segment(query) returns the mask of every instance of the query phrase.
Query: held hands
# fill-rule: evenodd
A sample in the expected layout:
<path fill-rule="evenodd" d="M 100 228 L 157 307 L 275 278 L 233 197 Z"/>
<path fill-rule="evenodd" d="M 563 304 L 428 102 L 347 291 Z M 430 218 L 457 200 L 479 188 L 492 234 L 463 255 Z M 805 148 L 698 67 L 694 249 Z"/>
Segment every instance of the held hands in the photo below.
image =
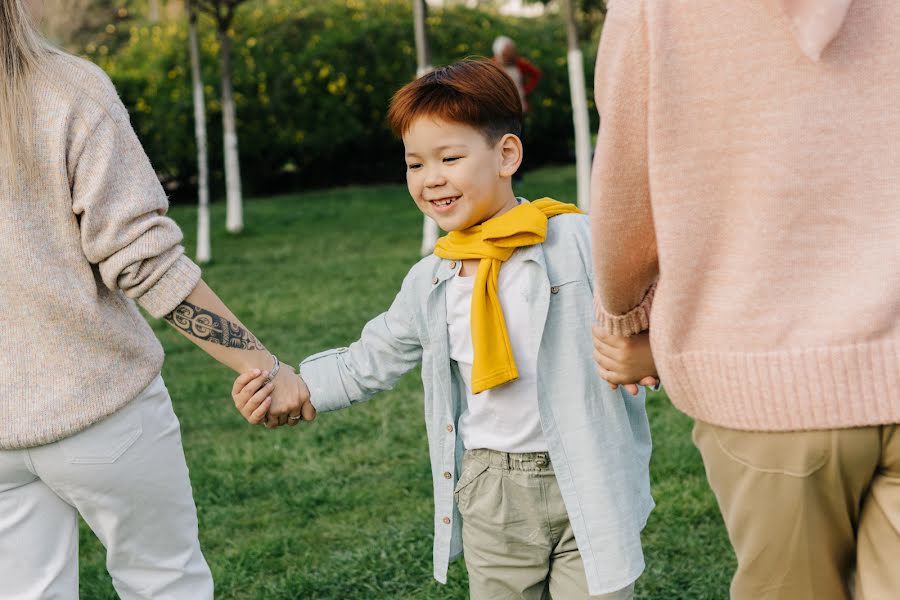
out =
<path fill-rule="evenodd" d="M 252 424 L 265 424 L 267 428 L 273 429 L 283 425 L 296 426 L 301 420 L 312 421 L 316 416 L 316 411 L 310 400 L 309 391 L 305 383 L 290 367 L 283 365 L 274 380 L 266 385 L 265 380 L 268 372 L 256 369 L 242 374 L 235 380 L 232 391 L 232 397 L 236 407 L 245 419 Z"/>
<path fill-rule="evenodd" d="M 594 356 L 600 374 L 610 385 L 613 390 L 622 384 L 630 394 L 636 395 L 638 391 L 637 385 L 658 385 L 658 376 L 649 341 L 649 332 L 645 332 L 626 338 L 607 334 L 597 325 L 593 326 Z"/>

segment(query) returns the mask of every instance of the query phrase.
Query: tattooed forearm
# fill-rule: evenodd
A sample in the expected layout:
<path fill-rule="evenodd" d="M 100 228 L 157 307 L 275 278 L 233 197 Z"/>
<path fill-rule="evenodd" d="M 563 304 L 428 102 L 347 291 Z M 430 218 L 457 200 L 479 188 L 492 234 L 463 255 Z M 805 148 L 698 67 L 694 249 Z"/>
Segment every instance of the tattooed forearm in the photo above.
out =
<path fill-rule="evenodd" d="M 185 300 L 173 311 L 165 316 L 165 320 L 169 321 L 173 326 L 191 336 L 226 347 L 250 350 L 265 350 L 264 346 L 248 331 L 238 324 L 233 323 L 218 315 L 195 305 Z"/>

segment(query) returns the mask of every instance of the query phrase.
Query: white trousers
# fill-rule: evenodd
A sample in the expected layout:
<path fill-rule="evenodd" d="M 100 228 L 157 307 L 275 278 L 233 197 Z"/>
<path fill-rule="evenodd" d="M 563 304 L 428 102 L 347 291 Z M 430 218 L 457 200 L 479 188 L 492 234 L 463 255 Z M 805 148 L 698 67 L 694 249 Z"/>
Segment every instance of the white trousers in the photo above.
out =
<path fill-rule="evenodd" d="M 24 450 L 0 451 L 0 597 L 4 600 L 71 600 L 78 597 L 78 513 L 82 517 L 107 549 L 106 566 L 121 599 L 205 600 L 214 598 L 212 576 L 199 547 L 197 515 L 181 443 L 180 429 L 163 378 L 159 377 L 133 401 L 108 418 L 71 437 L 47 445 Z"/>

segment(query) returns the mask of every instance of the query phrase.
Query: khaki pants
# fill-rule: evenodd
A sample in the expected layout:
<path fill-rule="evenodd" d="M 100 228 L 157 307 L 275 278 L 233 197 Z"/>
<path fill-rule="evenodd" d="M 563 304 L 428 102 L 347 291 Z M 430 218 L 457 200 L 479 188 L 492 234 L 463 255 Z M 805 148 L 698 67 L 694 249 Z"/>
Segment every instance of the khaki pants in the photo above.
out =
<path fill-rule="evenodd" d="M 50 444 L 25 450 L 0 451 L 0 597 L 4 600 L 69 600 L 78 598 L 78 515 L 82 516 L 107 549 L 106 566 L 119 597 L 124 600 L 212 600 L 214 583 L 198 542 L 197 516 L 181 442 L 180 428 L 162 379 L 158 377 L 146 390 L 119 411 L 78 434 Z"/>
<path fill-rule="evenodd" d="M 553 470 L 547 453 L 512 454 L 487 450 L 468 450 L 464 456 L 462 472 L 455 495 L 462 518 L 464 557 L 469 576 L 471 600 L 543 600 L 551 597 L 557 600 L 575 600 L 591 598 L 610 600 L 630 600 L 633 596 L 633 584 L 616 593 L 589 597 L 583 564 Z"/>
<path fill-rule="evenodd" d="M 716 496 L 739 564 L 730 588 L 733 600 L 843 600 L 851 597 L 855 570 L 855 599 L 860 600 L 888 600 L 900 598 L 900 425 L 835 430 L 779 433 L 737 431 L 696 422 L 693 437 L 703 457 L 708 479 Z"/>

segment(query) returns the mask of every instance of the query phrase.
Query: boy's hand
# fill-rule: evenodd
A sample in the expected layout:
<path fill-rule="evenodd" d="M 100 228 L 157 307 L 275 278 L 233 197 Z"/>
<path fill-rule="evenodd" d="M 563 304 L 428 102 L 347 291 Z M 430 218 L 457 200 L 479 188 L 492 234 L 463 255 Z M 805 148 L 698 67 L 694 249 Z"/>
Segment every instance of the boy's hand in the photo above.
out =
<path fill-rule="evenodd" d="M 290 369 L 283 369 L 272 383 L 264 384 L 267 372 L 256 369 L 247 373 L 242 374 L 235 380 L 232 391 L 232 397 L 235 405 L 247 421 L 253 424 L 264 424 L 269 428 L 275 428 L 283 424 L 296 425 L 301 420 L 315 420 L 316 411 L 309 399 L 309 393 L 305 382 Z M 285 399 L 281 410 L 284 414 L 272 415 L 273 390 L 277 390 Z"/>
<path fill-rule="evenodd" d="M 658 385 L 658 376 L 649 341 L 649 332 L 645 332 L 626 338 L 607 334 L 597 325 L 593 327 L 594 346 L 594 356 L 600 374 L 614 389 L 623 384 L 632 396 L 638 393 L 637 385 Z"/>
<path fill-rule="evenodd" d="M 273 428 L 284 425 L 296 426 L 301 420 L 313 421 L 317 413 L 310 401 L 310 393 L 305 383 L 293 370 L 290 366 L 283 365 L 273 381 L 274 387 L 271 393 L 272 403 L 268 410 L 266 421 L 266 427 Z"/>

